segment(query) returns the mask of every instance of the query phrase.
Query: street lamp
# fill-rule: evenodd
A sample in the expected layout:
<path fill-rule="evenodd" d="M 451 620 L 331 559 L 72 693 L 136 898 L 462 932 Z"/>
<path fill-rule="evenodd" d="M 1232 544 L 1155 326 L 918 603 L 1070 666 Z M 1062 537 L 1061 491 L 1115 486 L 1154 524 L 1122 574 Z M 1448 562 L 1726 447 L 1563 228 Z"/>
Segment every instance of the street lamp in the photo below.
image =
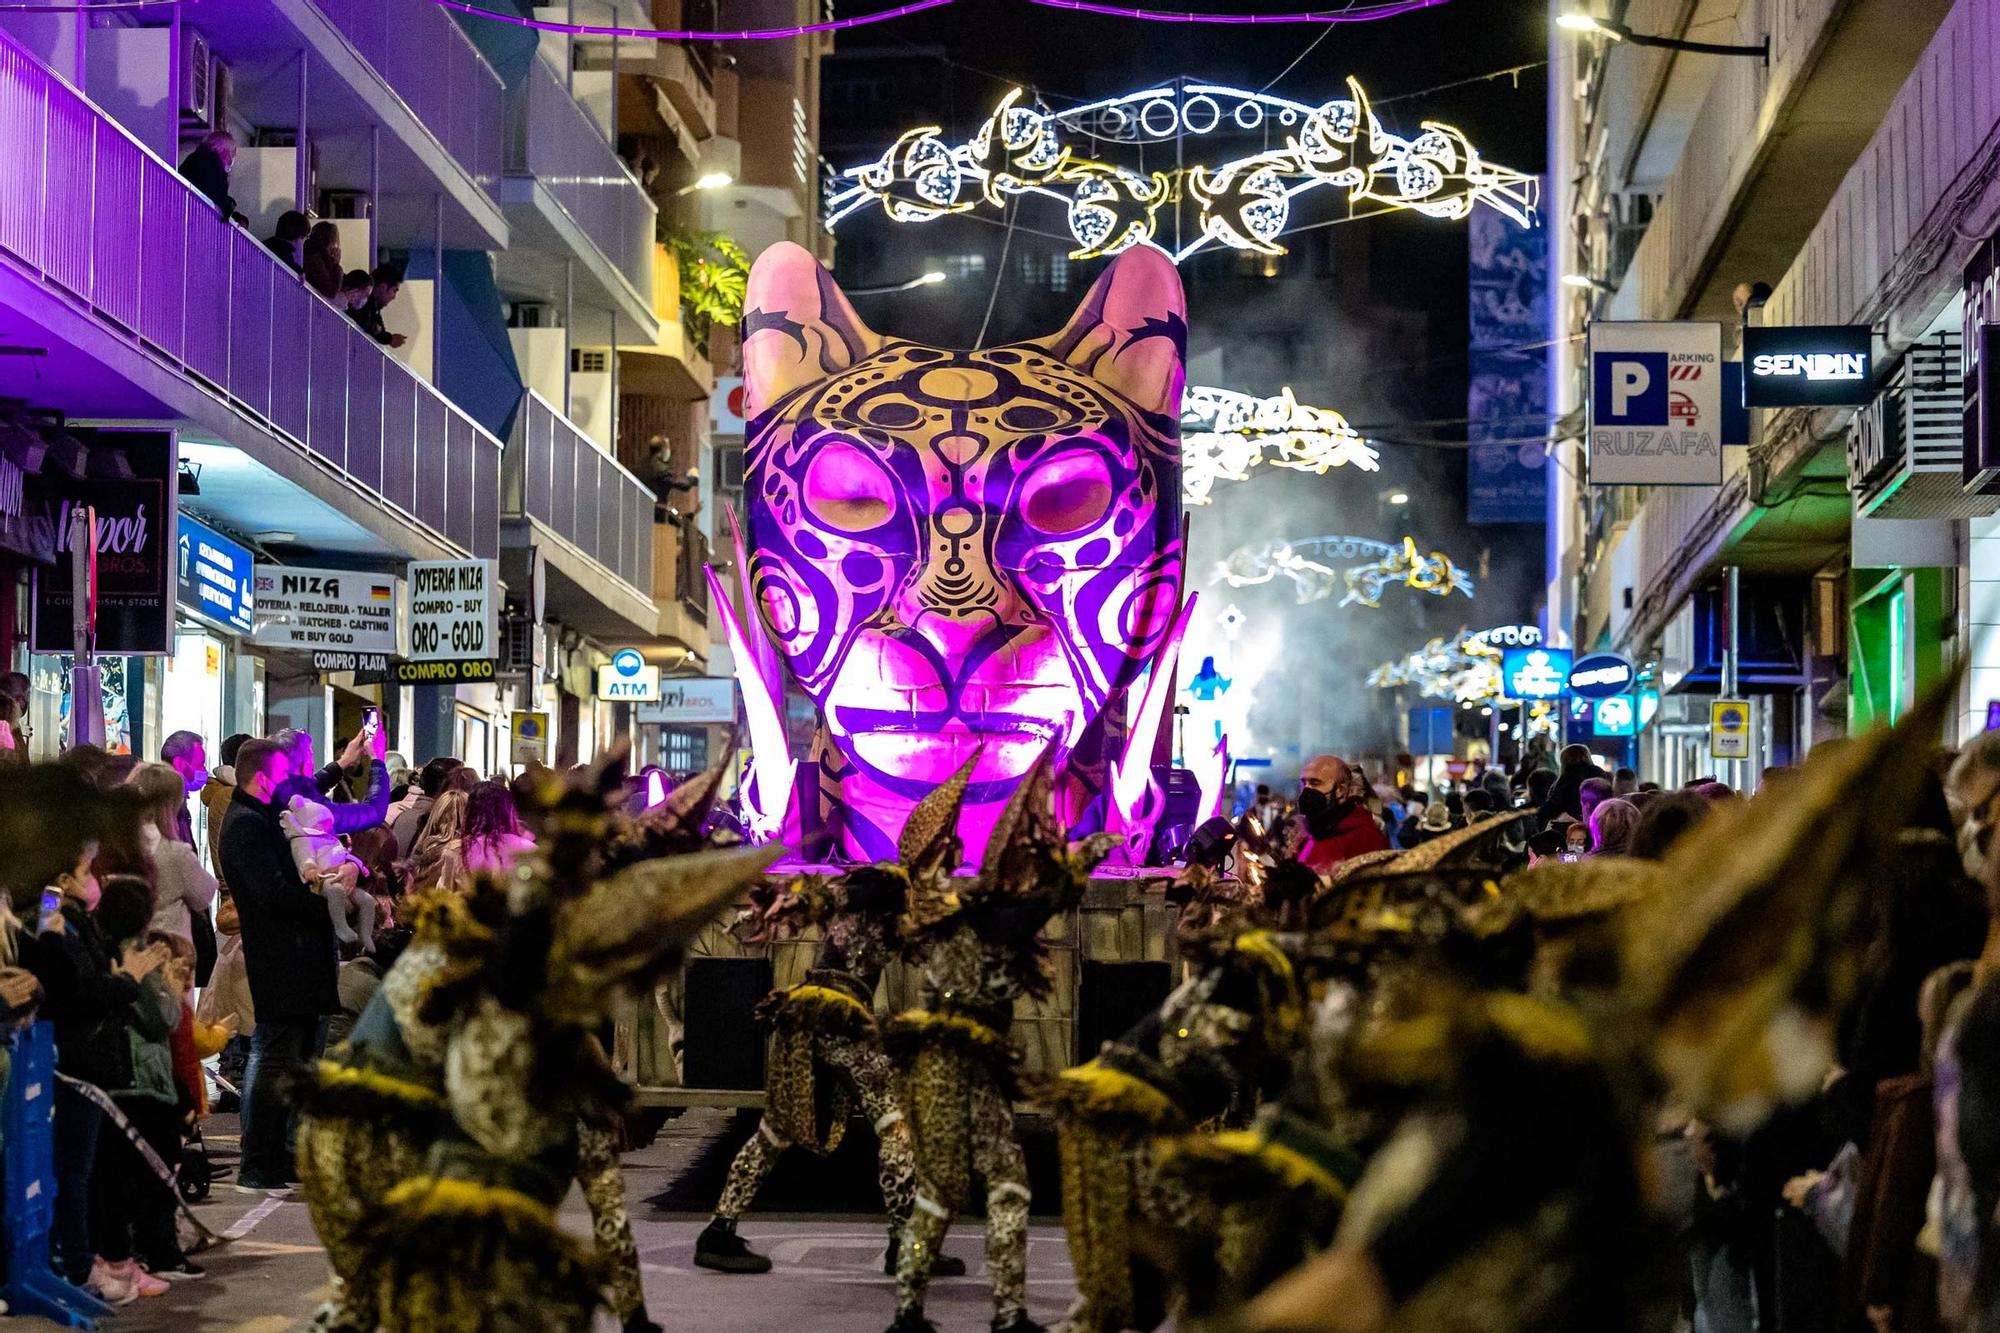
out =
<path fill-rule="evenodd" d="M 1400 490 L 1395 490 L 1388 493 L 1384 498 L 1389 505 L 1401 507 L 1408 504 L 1410 498 L 1407 492 Z"/>
<path fill-rule="evenodd" d="M 705 173 L 676 193 L 685 195 L 699 191 L 711 191 L 726 188 L 734 183 L 734 175 L 726 171 L 717 170 Z"/>
<path fill-rule="evenodd" d="M 869 287 L 843 289 L 847 296 L 855 296 L 883 294 L 911 290 L 917 288 L 947 282 L 948 275 L 942 271 L 932 270 L 900 283 Z"/>
<path fill-rule="evenodd" d="M 1625 24 L 1579 11 L 1571 11 L 1559 15 L 1556 20 L 1558 26 L 1568 31 L 1605 37 L 1611 40 L 1629 42 L 1634 45 L 1691 53 L 1731 56 L 1753 56 L 1769 63 L 1769 37 L 1755 45 L 1737 45 L 1688 41 L 1635 32 Z"/>

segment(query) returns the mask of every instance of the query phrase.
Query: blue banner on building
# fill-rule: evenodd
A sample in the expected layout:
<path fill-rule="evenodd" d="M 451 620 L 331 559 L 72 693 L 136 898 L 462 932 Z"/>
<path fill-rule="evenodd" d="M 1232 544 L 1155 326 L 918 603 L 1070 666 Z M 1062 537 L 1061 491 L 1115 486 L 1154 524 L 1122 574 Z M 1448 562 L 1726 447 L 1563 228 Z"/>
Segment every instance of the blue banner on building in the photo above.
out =
<path fill-rule="evenodd" d="M 1538 523 L 1544 521 L 1547 461 L 1550 291 L 1547 229 L 1540 225 L 1524 229 L 1496 211 L 1480 209 L 1468 216 L 1469 290 L 1467 517 L 1470 523 Z"/>
<path fill-rule="evenodd" d="M 245 636 L 254 629 L 254 555 L 246 548 L 184 514 L 178 517 L 178 550 L 177 583 L 179 608 L 218 627 Z"/>

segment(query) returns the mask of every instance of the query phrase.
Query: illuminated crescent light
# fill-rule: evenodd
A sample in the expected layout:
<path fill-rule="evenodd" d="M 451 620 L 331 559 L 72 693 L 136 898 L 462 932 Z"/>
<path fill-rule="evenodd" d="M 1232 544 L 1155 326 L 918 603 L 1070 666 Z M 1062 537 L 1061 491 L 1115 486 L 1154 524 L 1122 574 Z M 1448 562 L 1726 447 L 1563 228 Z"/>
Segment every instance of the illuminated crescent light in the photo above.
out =
<path fill-rule="evenodd" d="M 1397 136 L 1381 124 L 1357 80 L 1348 79 L 1349 96 L 1312 105 L 1264 93 L 1202 83 L 1173 83 L 1056 112 L 1022 106 L 1022 89 L 1010 90 L 965 144 L 947 144 L 935 126 L 909 131 L 876 161 L 846 169 L 832 182 L 824 217 L 829 231 L 868 203 L 878 203 L 893 222 L 920 222 L 976 209 L 999 210 L 1015 195 L 1041 196 L 1065 208 L 1078 260 L 1113 255 L 1135 244 L 1155 244 L 1178 262 L 1213 245 L 1277 256 L 1286 252 L 1279 239 L 1293 228 L 1294 202 L 1323 188 L 1344 191 L 1350 211 L 1360 204 L 1458 221 L 1482 204 L 1525 226 L 1535 225 L 1539 179 L 1486 161 L 1455 126 L 1425 120 L 1415 137 Z M 1258 151 L 1244 156 L 1188 163 L 1171 171 L 1137 169 L 1100 158 L 1082 145 L 1176 145 L 1176 155 L 1207 139 L 1258 137 Z M 1162 227 L 1162 213 L 1177 219 L 1190 209 L 1187 226 Z"/>
<path fill-rule="evenodd" d="M 1195 386 L 1185 390 L 1181 415 L 1183 503 L 1190 506 L 1210 503 L 1210 492 L 1217 481 L 1247 481 L 1250 469 L 1260 464 L 1323 475 L 1334 467 L 1353 466 L 1364 471 L 1379 471 L 1379 455 L 1339 412 L 1299 403 L 1288 386 L 1277 397 L 1265 398 L 1218 388 Z"/>
<path fill-rule="evenodd" d="M 1380 599 L 1392 585 L 1435 596 L 1463 593 L 1469 600 L 1475 595 L 1472 577 L 1441 552 L 1422 553 L 1414 537 L 1406 536 L 1399 545 L 1348 536 L 1325 536 L 1297 541 L 1276 540 L 1237 548 L 1215 567 L 1210 580 L 1238 588 L 1272 582 L 1281 577 L 1292 580 L 1298 605 L 1323 600 L 1345 590 L 1338 605 L 1380 606 Z"/>

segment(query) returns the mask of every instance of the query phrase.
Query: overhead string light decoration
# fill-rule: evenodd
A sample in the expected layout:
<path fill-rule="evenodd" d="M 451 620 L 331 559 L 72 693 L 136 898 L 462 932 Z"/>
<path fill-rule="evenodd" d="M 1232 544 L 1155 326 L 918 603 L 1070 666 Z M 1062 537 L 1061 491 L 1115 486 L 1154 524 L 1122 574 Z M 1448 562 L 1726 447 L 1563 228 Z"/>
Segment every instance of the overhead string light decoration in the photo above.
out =
<path fill-rule="evenodd" d="M 433 0 L 442 7 L 482 19 L 535 30 L 579 36 L 629 38 L 645 40 L 691 41 L 784 40 L 810 35 L 839 32 L 872 25 L 955 4 L 956 0 L 916 0 L 872 13 L 771 29 L 707 30 L 678 30 L 581 24 L 489 10 L 466 0 Z"/>
<path fill-rule="evenodd" d="M 920 222 L 980 210 L 998 210 L 1011 195 L 1037 195 L 1065 208 L 1077 260 L 1112 255 L 1139 243 L 1157 245 L 1178 262 L 1213 245 L 1277 256 L 1286 252 L 1279 240 L 1291 227 L 1294 201 L 1319 190 L 1343 190 L 1350 213 L 1367 207 L 1458 220 L 1482 204 L 1527 227 L 1534 224 L 1539 178 L 1485 161 L 1457 127 L 1427 120 L 1414 138 L 1391 134 L 1372 110 L 1358 80 L 1348 79 L 1349 96 L 1314 106 L 1270 94 L 1210 84 L 1179 82 L 1056 112 L 1023 105 L 1023 90 L 1011 89 L 965 144 L 949 144 L 937 125 L 909 129 L 876 160 L 842 170 L 827 200 L 825 224 L 830 231 L 862 208 L 878 204 L 893 222 Z M 1145 147 L 1173 144 L 1177 163 L 1196 141 L 1253 138 L 1266 142 L 1276 133 L 1282 144 L 1218 162 L 1143 169 Z M 1096 156 L 1079 143 L 1131 146 L 1139 151 L 1140 170 Z M 1178 225 L 1183 208 L 1193 212 L 1191 233 Z"/>
<path fill-rule="evenodd" d="M 1505 625 L 1472 632 L 1462 631 L 1452 639 L 1434 638 L 1423 647 L 1400 659 L 1378 666 L 1366 676 L 1366 684 L 1380 688 L 1414 687 L 1423 697 L 1449 699 L 1462 704 L 1476 704 L 1498 698 L 1502 694 L 1501 663 L 1505 647 L 1534 647 L 1542 641 L 1539 628 L 1532 625 Z"/>
<path fill-rule="evenodd" d="M 1334 467 L 1350 465 L 1364 471 L 1379 471 L 1379 455 L 1339 412 L 1299 403 L 1288 386 L 1276 397 L 1264 398 L 1220 388 L 1197 386 L 1185 390 L 1181 414 L 1183 503 L 1191 506 L 1211 503 L 1210 492 L 1217 481 L 1244 481 L 1258 464 L 1323 475 Z"/>
<path fill-rule="evenodd" d="M 808 35 L 838 32 L 877 24 L 953 4 L 957 0 L 919 0 L 872 13 L 841 18 L 828 17 L 822 21 L 768 29 L 680 30 L 582 24 L 489 10 L 467 0 L 434 0 L 439 6 L 480 18 L 542 31 L 574 35 L 659 40 L 723 41 L 742 40 L 786 40 Z M 1338 10 L 1264 15 L 1193 14 L 1084 3 L 1079 0 L 1028 0 L 1032 4 L 1114 17 L 1159 22 L 1214 24 L 1340 24 L 1371 21 L 1441 4 L 1447 0 L 1392 0 Z M 0 4 L 0 9 L 33 12 L 67 12 L 84 9 L 138 8 L 181 0 L 115 0 L 111 3 L 59 6 Z"/>
<path fill-rule="evenodd" d="M 1160 10 L 1095 3 L 1090 0 L 1028 0 L 1037 6 L 1105 16 L 1166 23 L 1222 25 L 1341 24 L 1374 21 L 1444 4 L 1448 0 L 1387 0 L 1383 3 L 1359 4 L 1343 9 L 1271 14 L 1199 13 Z"/>
<path fill-rule="evenodd" d="M 1378 607 L 1387 589 L 1394 586 L 1445 598 L 1457 591 L 1470 600 L 1475 595 L 1472 577 L 1441 552 L 1421 553 L 1415 538 L 1407 535 L 1399 545 L 1349 536 L 1332 535 L 1294 541 L 1276 540 L 1239 547 L 1217 564 L 1209 580 L 1237 588 L 1270 583 L 1281 577 L 1292 580 L 1298 605 L 1319 601 L 1345 591 L 1338 604 Z"/>

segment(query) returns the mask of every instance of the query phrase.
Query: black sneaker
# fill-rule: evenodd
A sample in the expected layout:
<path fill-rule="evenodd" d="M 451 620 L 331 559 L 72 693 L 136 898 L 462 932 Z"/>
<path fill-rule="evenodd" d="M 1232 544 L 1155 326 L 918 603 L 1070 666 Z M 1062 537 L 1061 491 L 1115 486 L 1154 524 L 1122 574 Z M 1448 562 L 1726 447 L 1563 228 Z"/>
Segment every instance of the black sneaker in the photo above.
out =
<path fill-rule="evenodd" d="M 920 1310 L 911 1309 L 898 1312 L 886 1333 L 936 1333 L 936 1328 L 923 1314 Z"/>
<path fill-rule="evenodd" d="M 1017 1312 L 1005 1322 L 996 1317 L 991 1326 L 994 1333 L 1048 1333 L 1047 1328 L 1031 1318 L 1024 1309 Z"/>
<path fill-rule="evenodd" d="M 184 1255 L 165 1263 L 148 1267 L 148 1271 L 155 1276 L 171 1283 L 178 1283 L 200 1279 L 206 1276 L 206 1270 Z"/>
<path fill-rule="evenodd" d="M 272 1194 L 288 1192 L 290 1187 L 284 1180 L 254 1174 L 239 1174 L 233 1186 L 239 1192 L 253 1194 Z"/>
<path fill-rule="evenodd" d="M 930 1277 L 957 1277 L 966 1275 L 967 1267 L 963 1260 L 948 1254 L 940 1254 L 933 1263 Z M 897 1276 L 900 1250 L 900 1235 L 892 1233 L 884 1256 L 883 1267 L 884 1275 Z"/>
<path fill-rule="evenodd" d="M 768 1272 L 772 1267 L 771 1260 L 752 1251 L 736 1232 L 734 1223 L 714 1219 L 697 1238 L 694 1261 L 697 1266 L 725 1273 L 756 1274 Z"/>

